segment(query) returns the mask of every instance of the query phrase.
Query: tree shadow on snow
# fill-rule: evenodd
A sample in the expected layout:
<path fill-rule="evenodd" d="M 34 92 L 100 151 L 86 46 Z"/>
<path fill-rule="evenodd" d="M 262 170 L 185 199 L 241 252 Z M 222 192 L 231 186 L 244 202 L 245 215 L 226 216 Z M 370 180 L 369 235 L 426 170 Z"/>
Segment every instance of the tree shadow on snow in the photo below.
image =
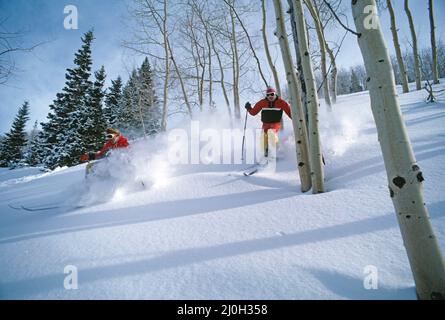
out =
<path fill-rule="evenodd" d="M 367 176 L 376 174 L 385 171 L 385 169 L 382 156 L 378 156 L 359 161 L 340 168 L 333 168 L 329 173 L 329 178 L 327 180 L 328 187 L 331 181 L 342 181 L 346 186 L 349 182 L 357 180 Z M 429 144 L 421 145 L 414 144 L 414 151 L 417 162 L 422 161 L 443 155 L 445 151 L 444 143 L 441 141 Z M 336 189 L 332 187 L 329 189 Z"/>
<path fill-rule="evenodd" d="M 442 113 L 427 115 L 420 117 L 414 118 L 416 119 L 411 119 L 405 120 L 406 125 L 410 126 L 413 125 L 422 124 L 422 123 L 438 119 L 445 117 L 445 113 L 443 111 Z"/>
<path fill-rule="evenodd" d="M 404 105 L 401 108 L 405 123 L 405 124 L 409 126 L 425 122 L 434 120 L 445 116 L 442 112 L 438 114 L 437 113 L 423 116 L 419 118 L 417 118 L 406 120 L 405 118 L 410 115 L 417 113 L 422 113 L 428 110 L 432 111 L 434 110 L 439 111 L 443 111 L 445 104 L 438 103 L 432 104 L 428 104 L 426 107 L 424 102 L 419 102 L 421 103 L 416 103 Z M 372 122 L 372 126 L 368 128 L 361 131 L 364 134 L 376 134 L 376 127 L 374 122 Z"/>
<path fill-rule="evenodd" d="M 245 240 L 206 247 L 197 247 L 170 251 L 153 258 L 145 259 L 98 267 L 83 268 L 79 273 L 80 284 L 128 276 L 132 276 L 160 271 L 223 258 L 231 257 L 301 245 L 310 244 L 349 237 L 361 234 L 371 233 L 397 227 L 396 215 L 392 212 L 384 215 L 336 225 L 289 234 L 280 235 L 258 239 Z M 6 295 L 10 298 L 22 298 L 33 294 L 55 290 L 63 290 L 61 286 L 65 275 L 62 273 L 9 282 L 3 281 L 0 286 L 0 296 Z M 332 274 L 316 270 L 312 272 L 331 290 L 342 296 L 357 299 L 373 299 L 372 293 L 362 292 L 360 288 L 354 290 L 358 280 L 344 275 Z M 411 297 L 412 287 L 395 291 L 383 288 L 377 299 L 390 299 L 400 294 Z M 445 213 L 442 209 L 445 205 L 445 200 L 428 207 L 433 218 L 443 217 Z"/>
<path fill-rule="evenodd" d="M 296 196 L 295 192 L 278 189 L 268 189 L 232 194 L 215 196 L 204 198 L 179 200 L 154 203 L 142 206 L 128 207 L 124 208 L 127 212 L 123 213 L 123 209 L 109 210 L 101 212 L 90 212 L 86 211 L 78 214 L 55 216 L 43 216 L 45 215 L 28 216 L 29 223 L 24 219 L 20 225 L 4 228 L 0 228 L 0 244 L 7 243 L 48 236 L 92 229 L 125 225 L 177 218 L 194 215 L 210 213 L 214 214 L 225 210 L 238 208 L 287 198 Z"/>

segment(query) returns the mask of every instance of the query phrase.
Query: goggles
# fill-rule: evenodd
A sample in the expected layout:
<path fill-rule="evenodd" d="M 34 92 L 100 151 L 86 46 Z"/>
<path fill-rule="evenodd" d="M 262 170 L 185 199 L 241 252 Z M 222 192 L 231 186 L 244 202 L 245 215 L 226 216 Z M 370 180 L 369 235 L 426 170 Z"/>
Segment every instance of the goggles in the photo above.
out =
<path fill-rule="evenodd" d="M 267 97 L 271 97 L 275 96 L 275 93 L 267 93 L 266 95 Z"/>
<path fill-rule="evenodd" d="M 105 135 L 106 139 L 112 139 L 116 136 L 113 134 L 107 134 Z"/>

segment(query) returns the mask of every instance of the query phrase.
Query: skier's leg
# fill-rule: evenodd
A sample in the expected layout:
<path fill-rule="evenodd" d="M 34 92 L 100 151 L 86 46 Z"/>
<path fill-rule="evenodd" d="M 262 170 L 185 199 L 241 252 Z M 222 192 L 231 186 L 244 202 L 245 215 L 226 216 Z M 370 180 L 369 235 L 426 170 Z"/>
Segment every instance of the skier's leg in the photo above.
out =
<path fill-rule="evenodd" d="M 85 177 L 88 178 L 88 176 L 92 173 L 93 169 L 94 162 L 90 162 L 86 165 L 85 172 Z"/>
<path fill-rule="evenodd" d="M 261 142 L 262 150 L 264 157 L 268 158 L 268 140 L 267 129 L 264 129 L 261 138 Z"/>
<path fill-rule="evenodd" d="M 274 142 L 275 146 L 276 154 L 278 154 L 280 147 L 280 131 L 281 125 L 280 128 L 278 128 L 274 129 L 274 138 L 275 136 Z"/>
<path fill-rule="evenodd" d="M 276 159 L 276 155 L 278 143 L 278 137 L 277 130 L 273 129 L 268 129 L 267 135 L 268 137 L 268 158 L 271 159 Z"/>

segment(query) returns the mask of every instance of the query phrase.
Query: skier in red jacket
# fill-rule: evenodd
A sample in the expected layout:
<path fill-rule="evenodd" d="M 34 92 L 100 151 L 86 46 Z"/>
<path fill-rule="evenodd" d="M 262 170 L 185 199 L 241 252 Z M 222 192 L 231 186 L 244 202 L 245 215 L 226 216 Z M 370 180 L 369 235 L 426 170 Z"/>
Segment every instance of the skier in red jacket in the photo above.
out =
<path fill-rule="evenodd" d="M 283 111 L 284 111 L 290 119 L 291 117 L 290 104 L 277 95 L 275 88 L 269 87 L 266 90 L 266 97 L 256 103 L 253 109 L 248 101 L 245 105 L 246 110 L 253 116 L 257 115 L 261 110 L 261 120 L 263 123 L 262 127 L 263 131 L 262 143 L 263 147 L 264 155 L 266 158 L 270 156 L 269 151 L 269 145 L 277 151 L 278 145 L 278 132 L 281 127 L 281 122 Z"/>
<path fill-rule="evenodd" d="M 101 150 L 97 152 L 90 152 L 86 154 L 81 155 L 80 160 L 83 162 L 98 159 L 105 155 L 108 151 L 112 149 L 125 148 L 129 146 L 127 139 L 116 129 L 112 128 L 108 128 L 106 131 L 106 137 L 107 141 Z"/>

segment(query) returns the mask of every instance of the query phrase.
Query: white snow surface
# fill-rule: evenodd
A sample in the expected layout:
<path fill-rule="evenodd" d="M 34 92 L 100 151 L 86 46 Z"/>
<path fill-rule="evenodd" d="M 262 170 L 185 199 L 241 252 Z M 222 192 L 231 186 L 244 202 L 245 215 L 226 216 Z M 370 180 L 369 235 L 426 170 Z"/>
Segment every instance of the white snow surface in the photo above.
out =
<path fill-rule="evenodd" d="M 414 283 L 387 186 L 387 180 L 367 92 L 339 97 L 331 113 L 322 104 L 320 124 L 325 160 L 326 194 L 301 194 L 290 121 L 286 118 L 282 141 L 283 159 L 278 160 L 276 172 L 261 172 L 246 178 L 241 173 L 246 164 L 228 165 L 170 165 L 166 155 L 168 151 L 166 136 L 134 143 L 129 153 L 114 153 L 108 161 L 98 164 L 109 178 L 94 175 L 85 180 L 85 164 L 44 173 L 35 168 L 0 170 L 0 298 L 5 299 L 416 299 Z M 425 198 L 442 251 L 445 246 L 445 103 L 426 104 L 424 91 L 401 94 L 399 100 L 418 162 L 424 174 Z M 65 266 L 76 266 L 78 274 L 78 288 L 73 290 L 64 289 Z M 365 290 L 364 281 L 369 265 L 378 269 L 378 289 Z M 214 113 L 199 123 L 204 127 L 216 127 L 224 122 Z M 259 118 L 249 118 L 249 127 L 260 127 Z M 25 211 L 21 206 L 40 210 Z"/>

